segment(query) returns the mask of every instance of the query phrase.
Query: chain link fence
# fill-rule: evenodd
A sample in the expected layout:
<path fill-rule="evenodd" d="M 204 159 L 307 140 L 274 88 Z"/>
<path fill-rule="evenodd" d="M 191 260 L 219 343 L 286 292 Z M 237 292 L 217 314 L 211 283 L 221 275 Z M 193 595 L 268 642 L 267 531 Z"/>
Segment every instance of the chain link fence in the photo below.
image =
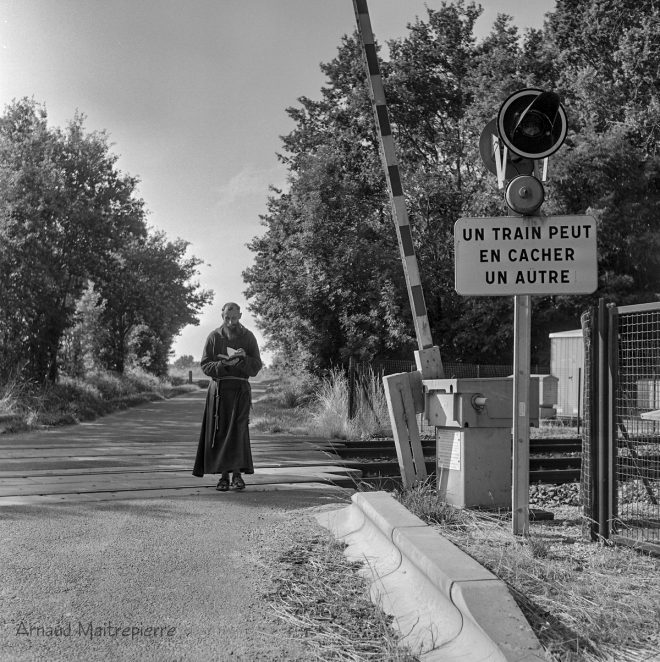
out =
<path fill-rule="evenodd" d="M 660 309 L 660 303 L 653 309 L 642 307 L 620 307 L 615 317 L 617 346 L 616 350 L 617 374 L 615 386 L 616 428 L 616 447 L 615 468 L 617 485 L 613 527 L 615 533 L 631 542 L 656 545 L 660 550 Z"/>
<path fill-rule="evenodd" d="M 601 301 L 598 308 L 585 313 L 582 317 L 585 357 L 583 449 L 581 483 L 584 520 L 583 533 L 592 539 L 599 537 L 660 553 L 660 303 L 620 307 L 606 305 Z"/>

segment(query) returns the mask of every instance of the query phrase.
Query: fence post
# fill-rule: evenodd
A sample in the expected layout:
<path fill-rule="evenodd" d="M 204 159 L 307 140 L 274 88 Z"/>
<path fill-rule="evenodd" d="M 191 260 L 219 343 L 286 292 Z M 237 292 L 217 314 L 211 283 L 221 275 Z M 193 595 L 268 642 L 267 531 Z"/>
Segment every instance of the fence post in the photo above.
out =
<path fill-rule="evenodd" d="M 597 488 L 598 480 L 598 427 L 599 423 L 598 408 L 598 340 L 599 342 L 597 308 L 591 307 L 582 316 L 581 321 L 583 332 L 586 368 L 584 382 L 585 395 L 584 399 L 584 406 L 585 418 L 582 435 L 581 496 L 583 515 L 583 536 L 593 541 L 598 538 L 598 492 Z"/>
<path fill-rule="evenodd" d="M 608 413 L 609 397 L 609 374 L 608 315 L 604 300 L 600 298 L 598 304 L 598 352 L 597 356 L 598 368 L 598 432 L 597 463 L 598 519 L 598 535 L 603 539 L 609 539 L 609 518 L 608 514 L 609 492 L 608 480 L 609 470 L 608 450 L 609 444 L 609 417 Z"/>
<path fill-rule="evenodd" d="M 608 348 L 607 357 L 608 379 L 608 435 L 607 439 L 608 453 L 607 478 L 608 498 L 607 502 L 608 518 L 607 526 L 608 538 L 615 532 L 614 527 L 618 512 L 617 495 L 618 490 L 616 469 L 617 455 L 617 400 L 618 362 L 618 308 L 612 304 L 608 309 Z"/>
<path fill-rule="evenodd" d="M 355 357 L 349 357 L 348 370 L 348 383 L 349 387 L 348 398 L 348 410 L 349 419 L 353 419 L 355 415 L 355 392 L 356 388 L 355 369 Z"/>

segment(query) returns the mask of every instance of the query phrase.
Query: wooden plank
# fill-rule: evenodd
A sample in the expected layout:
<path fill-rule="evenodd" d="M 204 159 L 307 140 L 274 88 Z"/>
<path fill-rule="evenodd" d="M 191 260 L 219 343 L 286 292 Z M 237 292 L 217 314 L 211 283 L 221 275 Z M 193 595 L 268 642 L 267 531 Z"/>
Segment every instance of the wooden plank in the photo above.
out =
<path fill-rule="evenodd" d="M 415 413 L 424 413 L 425 408 L 424 388 L 422 382 L 422 374 L 418 371 L 409 372 L 408 374 L 414 406 Z"/>
<path fill-rule="evenodd" d="M 408 373 L 399 373 L 382 378 L 394 437 L 396 452 L 404 488 L 411 487 L 418 481 L 426 481 L 427 475 L 415 413 L 412 390 Z"/>
<path fill-rule="evenodd" d="M 407 385 L 402 388 L 401 392 L 404 408 L 406 423 L 408 430 L 408 438 L 415 469 L 415 480 L 419 482 L 424 482 L 427 478 L 427 474 L 419 432 L 412 392 L 409 379 Z"/>
<path fill-rule="evenodd" d="M 393 374 L 383 378 L 383 383 L 392 429 L 400 472 L 404 488 L 412 486 L 415 478 L 415 472 L 408 437 L 408 429 L 404 417 L 404 405 L 401 396 L 401 385 L 404 381 L 408 384 L 408 377 L 404 374 Z"/>

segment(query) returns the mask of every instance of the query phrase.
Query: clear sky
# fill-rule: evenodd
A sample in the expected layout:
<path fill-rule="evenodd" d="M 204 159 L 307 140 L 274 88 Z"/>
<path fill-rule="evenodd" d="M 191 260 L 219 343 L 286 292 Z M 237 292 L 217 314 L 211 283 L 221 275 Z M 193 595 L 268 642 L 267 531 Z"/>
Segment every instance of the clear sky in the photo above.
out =
<path fill-rule="evenodd" d="M 179 237 L 191 242 L 190 252 L 206 262 L 200 269 L 200 284 L 215 291 L 215 303 L 203 311 L 199 325 L 185 328 L 173 347 L 177 355 L 192 354 L 199 360 L 206 335 L 219 324 L 222 303 L 232 299 L 245 306 L 241 273 L 253 260 L 246 243 L 264 230 L 259 221 L 271 185 L 284 185 L 286 173 L 274 156 L 281 148 L 280 138 L 294 127 L 284 110 L 303 95 L 316 99 L 325 81 L 318 64 L 333 59 L 342 35 L 354 32 L 355 22 L 352 0 L 0 0 L 0 104 L 26 96 L 46 105 L 51 125 L 64 127 L 78 109 L 87 116 L 86 129 L 108 131 L 120 170 L 140 178 L 139 193 L 150 211 L 149 223 L 174 238 Z M 368 0 L 373 31 L 380 42 L 406 35 L 406 24 L 426 15 L 425 7 L 439 8 L 442 0 Z M 497 13 L 509 13 L 520 28 L 541 27 L 544 14 L 554 8 L 554 0 L 483 0 L 484 13 L 478 23 L 478 36 L 487 34 Z M 243 321 L 262 339 L 245 307 Z"/>

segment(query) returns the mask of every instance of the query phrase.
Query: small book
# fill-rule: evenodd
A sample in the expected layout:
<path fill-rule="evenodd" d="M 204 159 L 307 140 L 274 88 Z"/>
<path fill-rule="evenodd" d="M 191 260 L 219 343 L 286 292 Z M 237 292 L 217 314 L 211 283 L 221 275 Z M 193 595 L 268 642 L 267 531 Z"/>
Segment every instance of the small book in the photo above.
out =
<path fill-rule="evenodd" d="M 237 354 L 237 350 L 227 346 L 227 354 L 223 354 L 221 353 L 216 356 L 216 360 L 225 361 L 232 359 L 238 360 L 241 358 L 234 356 Z"/>

